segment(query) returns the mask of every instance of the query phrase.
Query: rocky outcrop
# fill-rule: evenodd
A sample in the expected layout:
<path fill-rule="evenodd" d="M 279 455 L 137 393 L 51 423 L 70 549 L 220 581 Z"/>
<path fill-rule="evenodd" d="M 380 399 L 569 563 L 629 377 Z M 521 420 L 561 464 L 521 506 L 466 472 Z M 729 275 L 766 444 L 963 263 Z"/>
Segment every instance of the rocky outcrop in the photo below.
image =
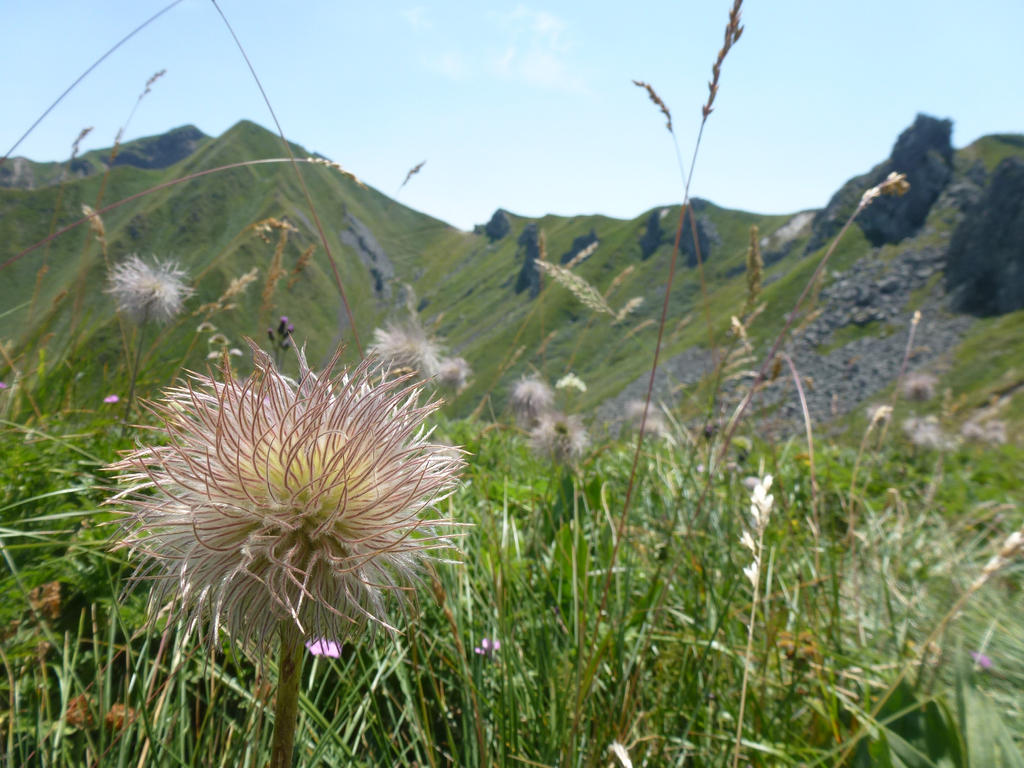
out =
<path fill-rule="evenodd" d="M 701 212 L 705 210 L 709 204 L 705 200 L 695 198 L 691 203 L 693 214 L 692 218 L 696 220 L 697 243 L 695 246 L 690 214 L 685 217 L 680 238 L 680 252 L 685 258 L 687 266 L 694 267 L 698 264 L 697 252 L 698 245 L 700 252 L 700 261 L 707 263 L 713 248 L 722 241 L 710 218 Z M 663 227 L 662 222 L 670 209 L 656 209 L 650 213 L 639 241 L 642 259 L 647 259 L 664 243 L 673 241 L 673 232 Z"/>
<path fill-rule="evenodd" d="M 573 241 L 570 249 L 561 255 L 560 260 L 560 264 L 567 264 L 588 248 L 595 246 L 600 242 L 595 230 L 592 227 L 588 234 L 577 236 Z"/>
<path fill-rule="evenodd" d="M 826 207 L 815 218 L 812 234 L 805 252 L 817 250 L 837 234 L 842 225 L 855 209 L 864 191 L 880 183 L 893 171 L 906 173 L 911 189 L 901 197 L 880 197 L 861 213 L 857 222 L 867 239 L 875 246 L 898 242 L 916 233 L 921 227 L 932 205 L 953 176 L 953 151 L 951 143 L 952 122 L 919 114 L 912 125 L 900 135 L 889 158 L 866 174 L 851 179 L 835 194 Z"/>
<path fill-rule="evenodd" d="M 493 242 L 501 239 L 508 235 L 511 229 L 511 223 L 507 212 L 500 208 L 495 211 L 490 220 L 483 228 L 484 234 Z"/>
<path fill-rule="evenodd" d="M 126 165 L 147 169 L 159 169 L 168 167 L 186 158 L 197 149 L 201 141 L 207 137 L 195 126 L 187 125 L 172 130 L 160 136 L 143 138 L 127 143 L 121 147 L 113 162 L 113 166 Z"/>
<path fill-rule="evenodd" d="M 1007 158 L 1000 163 L 983 195 L 969 209 L 953 234 L 949 249 L 946 270 L 947 289 L 954 295 L 954 306 L 961 311 L 977 315 L 997 315 L 1024 308 L 1024 162 L 1016 158 Z"/>
<path fill-rule="evenodd" d="M 395 276 L 394 266 L 373 234 L 363 222 L 350 214 L 346 214 L 345 219 L 347 228 L 339 233 L 340 241 L 355 251 L 371 275 L 375 295 L 378 300 L 385 301 L 391 298 L 391 283 Z"/>
<path fill-rule="evenodd" d="M 661 225 L 661 220 L 669 209 L 654 209 L 649 215 L 643 232 L 640 238 L 639 243 L 641 250 L 641 258 L 645 260 L 651 256 L 662 243 L 664 236 L 664 231 Z"/>
<path fill-rule="evenodd" d="M 540 288 L 540 271 L 536 264 L 540 252 L 539 241 L 539 229 L 537 223 L 530 223 L 524 228 L 517 241 L 518 248 L 517 257 L 522 258 L 523 263 L 517 278 L 514 289 L 516 295 L 528 289 L 530 298 L 534 298 L 538 295 Z"/>
<path fill-rule="evenodd" d="M 683 228 L 680 239 L 680 251 L 686 258 L 687 267 L 693 268 L 698 265 L 698 244 L 700 261 L 706 264 L 710 259 L 714 247 L 721 243 L 721 239 L 711 219 L 706 215 L 697 213 L 700 201 L 694 201 L 694 216 L 687 215 L 684 220 Z M 694 239 L 692 221 L 696 220 L 696 245 Z"/>

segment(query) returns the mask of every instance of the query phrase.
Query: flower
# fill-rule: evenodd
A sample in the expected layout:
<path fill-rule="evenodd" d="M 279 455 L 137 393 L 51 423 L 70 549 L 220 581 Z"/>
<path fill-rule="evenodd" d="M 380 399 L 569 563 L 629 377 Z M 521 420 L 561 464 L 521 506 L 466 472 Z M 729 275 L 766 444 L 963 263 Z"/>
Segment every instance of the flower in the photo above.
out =
<path fill-rule="evenodd" d="M 164 324 L 180 313 L 184 302 L 194 291 L 183 282 L 187 274 L 173 261 L 161 261 L 155 257 L 152 265 L 146 263 L 135 254 L 112 268 L 106 291 L 114 296 L 118 311 L 124 313 L 135 323 L 141 324 L 151 320 Z"/>
<path fill-rule="evenodd" d="M 465 389 L 468 379 L 472 372 L 471 368 L 465 359 L 461 357 L 446 357 L 440 361 L 437 376 L 438 383 L 444 388 L 458 393 Z"/>
<path fill-rule="evenodd" d="M 587 391 L 587 386 L 575 373 L 570 372 L 559 379 L 555 384 L 555 388 L 559 390 L 571 388 L 575 389 L 582 393 Z"/>
<path fill-rule="evenodd" d="M 351 633 L 372 625 L 385 625 L 385 597 L 401 594 L 423 557 L 453 544 L 439 529 L 452 521 L 434 518 L 433 506 L 454 490 L 463 462 L 460 452 L 429 442 L 423 422 L 440 404 L 418 405 L 421 385 L 408 385 L 408 377 L 385 380 L 378 365 L 368 360 L 349 371 L 332 372 L 338 364 L 338 352 L 321 375 L 312 373 L 300 351 L 298 382 L 280 374 L 268 354 L 251 341 L 255 370 L 247 381 L 238 380 L 227 365 L 221 369 L 221 382 L 194 372 L 187 383 L 170 389 L 150 408 L 163 422 L 169 444 L 136 449 L 107 469 L 121 471 L 120 482 L 131 484 L 107 502 L 122 505 L 121 544 L 143 559 L 135 576 L 153 578 L 151 610 L 170 602 L 169 621 L 181 620 L 212 644 L 222 626 L 232 641 L 265 652 L 279 627 L 292 623 L 304 637 L 343 640 Z"/>
<path fill-rule="evenodd" d="M 912 372 L 906 376 L 901 385 L 901 391 L 904 398 L 908 400 L 922 402 L 930 400 L 934 397 L 936 387 L 938 383 L 938 379 L 933 375 L 922 372 Z"/>
<path fill-rule="evenodd" d="M 0 382 L 0 390 L 6 389 L 7 387 L 6 383 L 1 381 Z"/>
<path fill-rule="evenodd" d="M 645 437 L 661 438 L 670 436 L 670 429 L 665 419 L 656 407 L 646 408 L 646 401 L 639 399 L 634 399 L 627 402 L 625 408 L 626 417 L 635 431 L 639 431 L 642 422 L 644 425 Z M 644 423 L 645 407 L 647 411 L 646 422 Z"/>
<path fill-rule="evenodd" d="M 569 463 L 580 458 L 589 443 L 589 439 L 579 416 L 556 413 L 544 413 L 530 433 L 530 443 L 534 451 L 540 455 L 548 457 L 559 463 Z"/>
<path fill-rule="evenodd" d="M 497 640 L 491 640 L 486 637 L 482 638 L 480 646 L 473 649 L 476 654 L 491 658 L 496 651 L 500 650 L 502 644 Z"/>
<path fill-rule="evenodd" d="M 537 377 L 521 378 L 513 387 L 509 399 L 509 404 L 519 423 L 523 426 L 533 425 L 542 415 L 553 407 L 554 399 L 554 394 L 551 388 Z"/>
<path fill-rule="evenodd" d="M 103 399 L 103 403 L 111 404 L 118 403 L 120 398 L 117 394 L 110 394 Z"/>
<path fill-rule="evenodd" d="M 968 653 L 980 669 L 990 669 L 992 665 L 991 658 L 986 655 L 986 654 L 972 650 Z"/>
<path fill-rule="evenodd" d="M 305 643 L 305 646 L 310 653 L 315 656 L 326 656 L 332 658 L 340 658 L 341 650 L 341 645 L 335 641 L 319 638 L 321 639 L 310 640 Z"/>
<path fill-rule="evenodd" d="M 377 358 L 391 368 L 394 373 L 414 372 L 423 378 L 428 378 L 438 373 L 440 365 L 440 354 L 438 346 L 414 319 L 404 324 L 388 324 L 385 329 L 378 328 L 374 332 L 374 339 L 367 351 L 368 355 Z"/>

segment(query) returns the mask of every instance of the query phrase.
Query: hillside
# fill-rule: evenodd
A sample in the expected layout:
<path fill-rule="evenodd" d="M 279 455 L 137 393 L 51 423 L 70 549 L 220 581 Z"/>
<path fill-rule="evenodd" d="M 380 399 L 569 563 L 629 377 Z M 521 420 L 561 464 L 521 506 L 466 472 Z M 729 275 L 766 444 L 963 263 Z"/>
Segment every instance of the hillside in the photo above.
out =
<path fill-rule="evenodd" d="M 884 393 L 898 375 L 914 310 L 923 312 L 909 368 L 929 371 L 953 389 L 963 415 L 1008 392 L 1007 413 L 1016 420 L 1024 416 L 1018 390 L 1024 378 L 1024 334 L 1014 333 L 1022 316 L 1020 228 L 1020 167 L 1024 167 L 1024 138 L 1017 136 L 990 136 L 958 151 L 949 146 L 950 122 L 921 116 L 897 140 L 891 157 L 848 183 L 820 210 L 775 217 L 728 209 L 694 199 L 695 238 L 687 221 L 666 324 L 659 398 L 694 418 L 725 419 L 724 404 L 709 407 L 699 381 L 711 368 L 715 350 L 730 345 L 730 316 L 743 313 L 750 228 L 756 225 L 765 264 L 763 310 L 748 328 L 755 350 L 765 352 L 833 237 L 864 191 L 894 169 L 907 172 L 912 188 L 907 197 L 879 200 L 863 214 L 832 255 L 814 314 L 801 323 L 789 351 L 806 384 L 809 406 L 818 421 L 835 420 Z M 44 398 L 84 400 L 124 387 L 123 340 L 110 300 L 103 292 L 108 264 L 134 252 L 178 258 L 194 282 L 193 314 L 155 337 L 144 365 L 144 380 L 165 384 L 181 366 L 202 367 L 209 349 L 194 329 L 206 318 L 236 346 L 247 335 L 261 340 L 278 315 L 287 314 L 314 359 L 323 359 L 341 342 L 356 356 L 353 335 L 295 171 L 286 163 L 252 166 L 210 175 L 152 193 L 104 215 L 106 253 L 85 225 L 18 259 L 19 252 L 81 216 L 82 205 L 115 201 L 191 173 L 240 161 L 281 156 L 280 140 L 255 124 L 242 122 L 215 139 L 188 127 L 123 145 L 104 179 L 109 152 L 88 152 L 68 167 L 15 158 L 0 168 L 0 236 L 6 262 L 0 295 L 6 321 L 4 341 L 16 366 L 46 382 Z M 528 219 L 502 210 L 472 232 L 462 232 L 359 185 L 331 168 L 303 165 L 301 169 L 334 254 L 362 345 L 368 344 L 374 328 L 415 308 L 422 322 L 475 369 L 470 386 L 449 406 L 454 414 L 469 414 L 489 392 L 488 408 L 503 409 L 507 386 L 531 369 L 553 379 L 572 368 L 589 384 L 577 405 L 614 423 L 626 399 L 645 391 L 680 207 L 656 208 L 628 221 L 593 215 Z M 536 268 L 538 258 L 565 265 L 578 256 L 572 270 L 601 292 L 616 313 L 632 299 L 644 301 L 621 320 L 592 312 Z M 784 376 L 766 396 L 768 422 L 787 430 L 799 414 L 791 382 Z M 231 281 L 255 267 L 259 275 L 232 310 L 196 312 L 222 295 Z M 290 225 L 285 245 L 276 251 L 283 229 L 255 232 L 252 225 L 270 218 Z M 1003 287 L 994 303 L 983 299 L 994 284 Z M 704 289 L 693 240 L 700 244 Z M 293 144 L 297 158 L 310 154 Z"/>

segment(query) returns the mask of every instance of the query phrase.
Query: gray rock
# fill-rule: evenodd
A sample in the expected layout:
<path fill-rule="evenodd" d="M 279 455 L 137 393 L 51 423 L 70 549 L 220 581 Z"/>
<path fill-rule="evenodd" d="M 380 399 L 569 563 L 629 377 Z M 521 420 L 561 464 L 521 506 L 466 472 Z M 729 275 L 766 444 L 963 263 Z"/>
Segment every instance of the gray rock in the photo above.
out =
<path fill-rule="evenodd" d="M 864 191 L 880 183 L 893 171 L 907 174 L 911 189 L 901 197 L 884 196 L 875 200 L 858 218 L 857 222 L 867 238 L 875 246 L 898 242 L 916 233 L 923 223 L 930 209 L 953 176 L 953 150 L 950 141 L 953 122 L 919 114 L 912 125 L 900 135 L 889 158 L 867 173 L 850 180 L 835 194 L 826 207 L 816 215 L 805 253 L 813 252 L 831 240 L 857 206 Z"/>
<path fill-rule="evenodd" d="M 353 215 L 346 213 L 345 220 L 347 228 L 339 233 L 340 241 L 355 251 L 370 273 L 376 298 L 382 302 L 391 298 L 391 284 L 395 275 L 394 267 L 381 245 L 366 225 Z"/>
<path fill-rule="evenodd" d="M 499 240 L 508 235 L 511 229 L 511 223 L 507 212 L 500 208 L 495 211 L 490 220 L 484 228 L 484 232 L 492 242 Z"/>
<path fill-rule="evenodd" d="M 1008 313 L 1024 307 L 1024 162 L 1016 158 L 1007 158 L 1000 163 L 993 174 L 991 182 L 979 202 L 968 211 L 954 233 L 950 245 L 946 267 L 947 290 L 955 293 L 955 306 L 962 311 L 984 316 Z"/>
<path fill-rule="evenodd" d="M 539 229 L 537 223 L 530 223 L 524 228 L 517 241 L 518 248 L 517 257 L 523 258 L 523 264 L 516 281 L 514 288 L 516 295 L 528 289 L 531 299 L 538 295 L 540 288 L 540 272 L 535 263 L 539 257 Z"/>

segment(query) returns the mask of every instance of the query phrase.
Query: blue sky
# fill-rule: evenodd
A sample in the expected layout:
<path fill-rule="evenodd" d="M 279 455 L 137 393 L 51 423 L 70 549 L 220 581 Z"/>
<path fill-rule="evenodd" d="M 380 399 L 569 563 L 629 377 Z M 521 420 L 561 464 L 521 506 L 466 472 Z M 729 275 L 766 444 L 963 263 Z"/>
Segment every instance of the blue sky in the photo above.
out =
<path fill-rule="evenodd" d="M 246 49 L 290 140 L 330 157 L 388 195 L 466 230 L 487 220 L 498 206 L 525 215 L 595 213 L 631 218 L 682 196 L 680 171 L 664 120 L 632 79 L 649 81 L 671 108 L 681 152 L 688 162 L 731 2 L 724 0 L 657 1 L 393 2 L 219 0 Z M 720 91 L 705 133 L 691 192 L 724 206 L 774 214 L 822 206 L 841 183 L 886 157 L 898 134 L 920 112 L 952 118 L 958 148 L 987 133 L 1023 132 L 1024 1 L 978 0 L 969 4 L 942 0 L 861 0 L 855 3 L 814 0 L 758 0 L 743 6 L 744 34 L 724 64 Z M 151 74 L 167 71 L 143 100 L 127 128 L 127 138 L 156 134 L 189 122 L 215 136 L 245 117 L 271 128 L 273 121 L 211 0 L 184 0 L 107 59 L 14 152 L 38 160 L 66 159 L 80 128 L 93 126 L 84 148 L 109 147 Z M 5 152 L 58 95 L 109 46 L 168 3 L 145 0 L 3 0 L 0 11 L 7 33 L 0 54 L 0 153 Z M 408 169 L 425 159 L 423 171 L 397 192 Z"/>

